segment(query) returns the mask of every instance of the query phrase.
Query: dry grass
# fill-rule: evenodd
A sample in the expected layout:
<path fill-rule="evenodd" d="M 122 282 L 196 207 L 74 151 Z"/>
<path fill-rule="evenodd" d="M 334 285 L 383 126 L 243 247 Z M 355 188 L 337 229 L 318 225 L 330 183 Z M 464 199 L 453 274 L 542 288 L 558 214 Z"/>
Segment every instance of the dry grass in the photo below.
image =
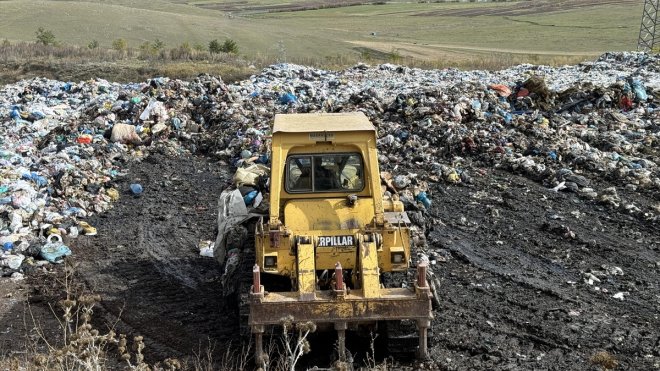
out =
<path fill-rule="evenodd" d="M 554 66 L 570 65 L 593 59 L 593 57 L 587 56 L 553 55 L 519 54 L 490 52 L 477 55 L 472 55 L 466 58 L 438 58 L 433 60 L 421 59 L 403 55 L 396 50 L 388 52 L 382 52 L 375 50 L 362 49 L 360 56 L 346 55 L 338 55 L 324 58 L 308 57 L 295 57 L 284 60 L 276 59 L 277 63 L 281 61 L 328 69 L 341 69 L 352 66 L 358 63 L 364 63 L 372 65 L 390 63 L 407 66 L 412 68 L 429 69 L 436 69 L 455 68 L 463 70 L 501 70 L 515 65 L 527 63 Z M 261 59 L 260 65 L 267 64 L 265 59 Z"/>
<path fill-rule="evenodd" d="M 128 48 L 121 50 L 98 48 L 92 49 L 75 45 L 45 45 L 29 42 L 20 42 L 16 43 L 2 42 L 0 46 L 0 61 L 7 63 L 15 62 L 22 63 L 29 63 L 33 61 L 51 60 L 56 61 L 65 61 L 73 63 L 111 62 L 141 60 L 151 63 L 186 62 L 195 62 L 220 63 L 236 65 L 247 65 L 246 61 L 231 54 L 223 53 L 212 54 L 204 50 L 195 50 L 186 43 L 170 49 L 156 50 L 152 48 Z"/>
<path fill-rule="evenodd" d="M 363 48 L 360 54 L 340 55 L 321 57 L 287 57 L 284 50 L 276 56 L 258 55 L 250 61 L 227 53 L 214 54 L 193 49 L 184 44 L 174 48 L 157 51 L 131 48 L 121 51 L 100 48 L 92 49 L 74 45 L 46 46 L 28 42 L 12 43 L 0 43 L 0 84 L 12 83 L 19 80 L 36 77 L 44 77 L 66 81 L 79 81 L 97 78 L 120 82 L 142 81 L 157 76 L 164 76 L 181 79 L 191 79 L 202 73 L 220 76 L 228 83 L 244 79 L 255 73 L 260 67 L 279 62 L 287 62 L 327 69 L 342 69 L 360 62 L 370 64 L 392 63 L 425 69 L 438 69 L 449 68 L 498 70 L 522 63 L 544 64 L 553 66 L 578 63 L 590 58 L 582 56 L 517 54 L 490 52 L 458 58 L 452 57 L 429 60 L 404 55 L 395 49 L 387 52 Z"/>
<path fill-rule="evenodd" d="M 611 354 L 605 351 L 600 351 L 595 354 L 590 358 L 590 362 L 595 365 L 600 366 L 605 371 L 614 369 L 618 366 L 618 362 L 615 357 Z"/>
<path fill-rule="evenodd" d="M 164 371 L 185 370 L 208 371 L 253 370 L 255 365 L 252 344 L 228 344 L 218 359 L 215 344 L 210 341 L 191 356 L 183 359 L 169 358 L 151 364 L 144 360 L 148 349 L 142 336 L 119 333 L 116 329 L 117 322 L 106 324 L 107 330 L 99 330 L 94 319 L 94 310 L 101 300 L 100 296 L 86 292 L 85 286 L 76 282 L 75 268 L 69 265 L 65 267 L 59 279 L 55 279 L 47 289 L 49 306 L 55 321 L 45 322 L 43 318 L 38 319 L 28 301 L 24 321 L 26 329 L 26 350 L 19 356 L 0 358 L 0 370 L 19 370 L 100 371 L 109 369 L 139 371 L 155 370 Z M 274 337 L 265 343 L 267 347 L 265 361 L 261 366 L 261 371 L 295 371 L 302 356 L 311 351 L 308 336 L 316 330 L 315 324 L 310 322 L 294 322 L 293 318 L 289 316 L 282 318 L 280 325 L 281 333 L 273 332 Z M 384 371 L 390 369 L 385 361 L 379 365 L 375 361 L 374 336 L 371 348 L 372 356 L 360 370 L 369 371 Z M 352 369 L 351 364 L 338 362 L 331 368 L 339 371 Z"/>
<path fill-rule="evenodd" d="M 99 78 L 120 82 L 142 81 L 155 76 L 165 76 L 182 79 L 190 79 L 202 73 L 222 76 L 225 81 L 235 81 L 245 78 L 256 71 L 247 62 L 235 56 L 223 53 L 213 54 L 181 46 L 156 52 L 129 48 L 123 51 L 108 49 L 91 49 L 84 47 L 67 45 L 57 46 L 45 46 L 34 43 L 22 42 L 20 43 L 0 43 L 0 83 L 10 83 L 23 79 L 35 77 L 44 77 L 68 81 L 78 81 Z"/>

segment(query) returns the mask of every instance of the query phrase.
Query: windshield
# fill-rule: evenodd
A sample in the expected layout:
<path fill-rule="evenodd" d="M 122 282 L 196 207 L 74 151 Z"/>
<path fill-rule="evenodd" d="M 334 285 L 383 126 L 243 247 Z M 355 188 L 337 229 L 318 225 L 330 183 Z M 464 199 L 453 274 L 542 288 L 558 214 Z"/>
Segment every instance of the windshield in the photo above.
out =
<path fill-rule="evenodd" d="M 353 153 L 345 154 L 336 154 L 313 155 L 297 155 L 289 156 L 287 160 L 285 187 L 286 191 L 292 193 L 315 192 L 352 192 L 361 191 L 364 186 L 364 180 L 362 160 L 360 154 Z"/>

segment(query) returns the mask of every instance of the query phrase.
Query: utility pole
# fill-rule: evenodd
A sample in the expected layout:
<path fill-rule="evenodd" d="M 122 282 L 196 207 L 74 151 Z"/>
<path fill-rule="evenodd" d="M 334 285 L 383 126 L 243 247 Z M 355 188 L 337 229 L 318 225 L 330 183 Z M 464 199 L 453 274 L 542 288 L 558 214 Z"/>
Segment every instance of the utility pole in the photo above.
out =
<path fill-rule="evenodd" d="M 657 39 L 660 42 L 660 35 L 656 35 L 658 31 L 657 22 L 658 11 L 660 7 L 660 0 L 645 0 L 641 23 L 637 49 L 639 51 L 644 51 L 648 52 L 652 50 Z"/>

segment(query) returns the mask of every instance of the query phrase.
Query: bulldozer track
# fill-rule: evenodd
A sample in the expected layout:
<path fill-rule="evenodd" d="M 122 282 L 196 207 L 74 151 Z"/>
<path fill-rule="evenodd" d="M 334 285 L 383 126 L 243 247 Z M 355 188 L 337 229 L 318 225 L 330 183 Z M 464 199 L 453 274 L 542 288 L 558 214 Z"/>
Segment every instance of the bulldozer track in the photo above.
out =
<path fill-rule="evenodd" d="M 242 246 L 238 273 L 239 288 L 235 294 L 237 297 L 237 302 L 238 330 L 242 341 L 251 341 L 251 330 L 248 323 L 250 310 L 249 305 L 249 292 L 252 286 L 253 281 L 252 272 L 252 268 L 255 263 L 254 236 L 254 228 L 248 228 L 248 237 L 246 243 Z"/>

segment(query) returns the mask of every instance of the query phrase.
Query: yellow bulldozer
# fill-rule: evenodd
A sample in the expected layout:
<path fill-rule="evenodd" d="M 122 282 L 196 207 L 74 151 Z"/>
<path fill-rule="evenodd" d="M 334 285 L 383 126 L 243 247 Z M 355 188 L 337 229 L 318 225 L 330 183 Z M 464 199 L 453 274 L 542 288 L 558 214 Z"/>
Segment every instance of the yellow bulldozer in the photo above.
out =
<path fill-rule="evenodd" d="M 249 292 L 243 293 L 247 308 L 244 319 L 255 341 L 255 357 L 257 364 L 264 363 L 263 336 L 268 327 L 279 325 L 285 315 L 297 322 L 310 322 L 336 331 L 338 356 L 340 362 L 346 359 L 345 343 L 346 331 L 360 328 L 392 325 L 403 321 L 413 323 L 415 350 L 419 358 L 428 358 L 427 337 L 432 318 L 432 293 L 427 280 L 427 262 L 422 262 L 411 268 L 410 222 L 401 201 L 395 197 L 383 197 L 376 144 L 377 132 L 364 113 L 280 114 L 275 116 L 272 135 L 269 212 L 254 223 L 254 257 Z M 383 277 L 394 274 L 406 275 L 412 284 L 389 288 Z M 289 290 L 277 290 L 282 276 L 290 282 Z"/>

